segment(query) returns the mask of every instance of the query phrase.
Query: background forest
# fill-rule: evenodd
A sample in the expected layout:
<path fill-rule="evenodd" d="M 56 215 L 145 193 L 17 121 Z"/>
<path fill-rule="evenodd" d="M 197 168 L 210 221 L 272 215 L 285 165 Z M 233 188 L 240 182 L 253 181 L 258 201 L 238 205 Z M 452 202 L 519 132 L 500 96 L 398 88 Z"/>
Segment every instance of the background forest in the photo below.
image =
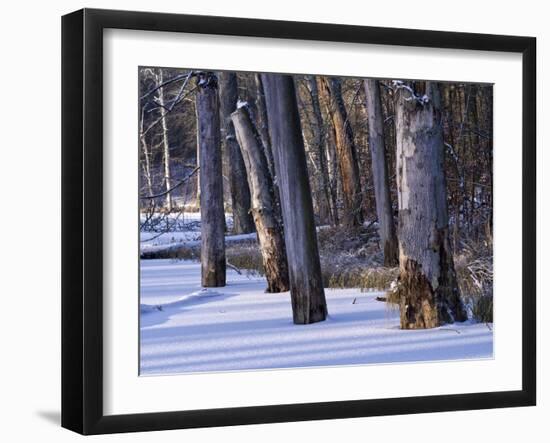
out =
<path fill-rule="evenodd" d="M 143 67 L 139 70 L 140 227 L 142 260 L 170 258 L 202 261 L 202 287 L 218 287 L 226 284 L 226 267 L 242 275 L 266 276 L 267 292 L 296 291 L 292 298 L 294 323 L 312 323 L 326 318 L 324 295 L 316 301 L 315 288 L 304 287 L 291 269 L 319 271 L 321 288 L 355 288 L 388 291 L 376 298 L 400 309 L 400 324 L 403 329 L 429 328 L 469 317 L 481 322 L 492 322 L 492 159 L 492 84 L 415 82 L 387 79 L 375 80 L 307 75 L 271 76 L 254 73 L 208 72 L 186 69 Z M 289 108 L 276 117 L 275 94 L 296 105 L 296 114 Z M 281 138 L 304 147 L 285 154 L 273 147 Z M 437 263 L 418 246 L 428 238 Z M 302 261 L 318 252 L 319 265 Z M 317 238 L 307 240 L 307 226 L 312 226 Z M 279 128 L 295 128 L 294 140 L 287 129 L 281 136 Z M 304 168 L 300 169 L 301 157 L 291 157 L 302 149 Z M 219 182 L 212 178 L 220 169 Z"/>

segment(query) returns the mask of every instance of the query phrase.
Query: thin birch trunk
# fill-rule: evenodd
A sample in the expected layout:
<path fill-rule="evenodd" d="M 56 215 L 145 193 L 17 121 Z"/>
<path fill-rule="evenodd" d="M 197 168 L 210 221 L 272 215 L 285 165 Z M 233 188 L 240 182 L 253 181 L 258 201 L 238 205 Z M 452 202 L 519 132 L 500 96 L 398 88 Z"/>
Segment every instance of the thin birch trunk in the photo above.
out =
<path fill-rule="evenodd" d="M 140 133 L 139 137 L 142 150 L 142 154 L 144 158 L 143 170 L 147 185 L 147 192 L 149 196 L 153 194 L 153 189 L 151 173 L 150 159 L 150 155 L 145 135 L 143 134 L 144 116 L 144 109 L 141 113 L 140 124 Z"/>
<path fill-rule="evenodd" d="M 160 106 L 163 147 L 164 169 L 164 178 L 165 188 L 167 191 L 171 189 L 171 178 L 170 155 L 168 133 L 166 118 L 166 114 L 164 94 L 164 88 L 160 87 L 158 90 L 158 103 Z M 168 211 L 172 211 L 172 196 L 170 192 L 168 192 L 165 197 L 165 204 Z M 157 84 L 159 85 L 163 84 L 163 70 L 159 68 L 157 78 Z"/>

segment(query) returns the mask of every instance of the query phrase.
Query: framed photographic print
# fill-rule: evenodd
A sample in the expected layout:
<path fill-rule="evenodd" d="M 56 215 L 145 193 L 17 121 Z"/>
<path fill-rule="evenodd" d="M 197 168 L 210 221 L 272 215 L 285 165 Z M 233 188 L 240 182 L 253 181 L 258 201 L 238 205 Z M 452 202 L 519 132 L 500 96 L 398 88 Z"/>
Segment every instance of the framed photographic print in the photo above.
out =
<path fill-rule="evenodd" d="M 535 38 L 200 16 L 84 9 L 62 17 L 63 163 L 62 426 L 83 434 L 93 434 L 535 405 L 536 396 Z"/>

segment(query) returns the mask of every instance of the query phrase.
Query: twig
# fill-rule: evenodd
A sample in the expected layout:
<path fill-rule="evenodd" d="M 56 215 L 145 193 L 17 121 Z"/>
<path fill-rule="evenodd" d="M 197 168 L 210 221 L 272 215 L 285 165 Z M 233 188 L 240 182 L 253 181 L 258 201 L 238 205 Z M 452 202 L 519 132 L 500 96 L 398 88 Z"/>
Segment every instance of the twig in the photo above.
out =
<path fill-rule="evenodd" d="M 140 199 L 153 199 L 164 196 L 165 195 L 170 193 L 174 190 L 179 187 L 190 179 L 200 168 L 198 165 L 190 174 L 175 185 L 171 188 L 160 193 L 154 195 L 146 196 L 140 196 Z"/>
<path fill-rule="evenodd" d="M 185 74 L 181 74 L 174 77 L 153 88 L 140 97 L 140 101 L 141 100 L 147 97 L 158 90 L 159 89 L 167 85 L 183 79 L 189 78 L 193 73 L 193 71 L 190 72 Z"/>
<path fill-rule="evenodd" d="M 455 332 L 459 335 L 461 334 L 459 330 L 453 329 L 442 328 L 439 330 L 444 331 Z"/>
<path fill-rule="evenodd" d="M 226 266 L 230 268 L 237 272 L 240 275 L 242 275 L 242 271 L 238 268 L 232 264 L 228 261 L 226 261 Z"/>

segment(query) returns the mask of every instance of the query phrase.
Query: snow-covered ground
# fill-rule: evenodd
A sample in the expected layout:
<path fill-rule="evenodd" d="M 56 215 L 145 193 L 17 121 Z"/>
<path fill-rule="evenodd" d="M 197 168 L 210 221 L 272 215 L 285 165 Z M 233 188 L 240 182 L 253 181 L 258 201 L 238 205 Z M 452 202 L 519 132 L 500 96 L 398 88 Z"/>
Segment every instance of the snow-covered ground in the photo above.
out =
<path fill-rule="evenodd" d="M 264 277 L 249 277 L 228 269 L 227 286 L 223 288 L 202 289 L 200 285 L 200 263 L 189 261 L 155 260 L 141 260 L 140 334 L 141 374 L 146 375 L 207 371 L 224 371 L 254 369 L 428 361 L 456 359 L 493 358 L 493 335 L 491 325 L 465 322 L 429 330 L 403 331 L 398 328 L 398 311 L 374 299 L 380 293 L 362 292 L 358 289 L 326 289 L 329 317 L 326 321 L 310 325 L 293 325 L 289 293 L 275 294 L 263 293 L 266 286 Z"/>

